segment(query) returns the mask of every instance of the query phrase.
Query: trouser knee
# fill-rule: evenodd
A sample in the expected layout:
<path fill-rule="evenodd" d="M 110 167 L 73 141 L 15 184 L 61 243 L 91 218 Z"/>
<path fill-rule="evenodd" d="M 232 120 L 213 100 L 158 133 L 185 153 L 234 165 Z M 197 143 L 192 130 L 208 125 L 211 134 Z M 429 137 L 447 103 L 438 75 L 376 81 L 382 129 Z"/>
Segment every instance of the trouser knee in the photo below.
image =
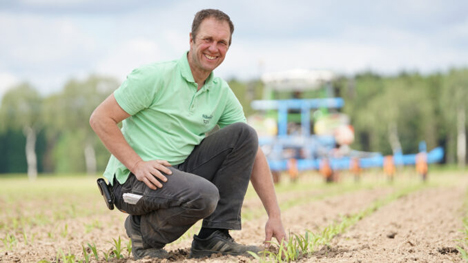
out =
<path fill-rule="evenodd" d="M 184 209 L 190 209 L 192 214 L 200 218 L 205 218 L 212 214 L 215 210 L 217 206 L 218 202 L 220 198 L 219 192 L 217 187 L 211 183 L 208 183 L 194 189 L 194 193 L 193 197 L 191 197 L 189 201 L 184 204 Z"/>
<path fill-rule="evenodd" d="M 233 129 L 233 133 L 237 134 L 239 137 L 239 142 L 244 144 L 250 148 L 254 150 L 255 154 L 258 147 L 258 136 L 256 131 L 249 125 L 245 123 L 239 122 L 237 123 L 231 124 L 229 127 Z"/>

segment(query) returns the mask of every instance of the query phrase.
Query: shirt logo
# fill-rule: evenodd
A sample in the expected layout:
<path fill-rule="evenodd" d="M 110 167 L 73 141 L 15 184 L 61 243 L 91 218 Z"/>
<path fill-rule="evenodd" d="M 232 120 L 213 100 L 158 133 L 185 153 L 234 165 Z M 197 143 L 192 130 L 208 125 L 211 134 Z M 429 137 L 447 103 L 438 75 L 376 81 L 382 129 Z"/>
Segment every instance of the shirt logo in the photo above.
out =
<path fill-rule="evenodd" d="M 208 115 L 204 114 L 202 115 L 204 124 L 208 124 L 212 118 L 214 116 L 212 115 Z"/>

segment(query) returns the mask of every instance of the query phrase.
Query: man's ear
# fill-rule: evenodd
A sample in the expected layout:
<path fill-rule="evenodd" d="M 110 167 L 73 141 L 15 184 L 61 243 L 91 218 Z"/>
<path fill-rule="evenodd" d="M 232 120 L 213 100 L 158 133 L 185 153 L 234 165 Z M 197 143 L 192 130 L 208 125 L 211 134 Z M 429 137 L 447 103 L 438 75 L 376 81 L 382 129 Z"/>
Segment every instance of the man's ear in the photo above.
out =
<path fill-rule="evenodd" d="M 192 33 L 189 33 L 190 45 L 192 43 L 193 39 Z"/>

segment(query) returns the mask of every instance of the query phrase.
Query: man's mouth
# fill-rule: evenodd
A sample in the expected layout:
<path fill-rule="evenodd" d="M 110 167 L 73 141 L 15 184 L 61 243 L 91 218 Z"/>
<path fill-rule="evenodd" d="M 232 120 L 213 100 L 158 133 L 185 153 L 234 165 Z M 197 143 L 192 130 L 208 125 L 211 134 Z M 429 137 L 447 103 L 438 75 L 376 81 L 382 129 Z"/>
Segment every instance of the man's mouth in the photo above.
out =
<path fill-rule="evenodd" d="M 206 58 L 210 59 L 208 60 L 213 60 L 217 58 L 216 56 L 212 56 L 205 54 L 204 54 Z"/>

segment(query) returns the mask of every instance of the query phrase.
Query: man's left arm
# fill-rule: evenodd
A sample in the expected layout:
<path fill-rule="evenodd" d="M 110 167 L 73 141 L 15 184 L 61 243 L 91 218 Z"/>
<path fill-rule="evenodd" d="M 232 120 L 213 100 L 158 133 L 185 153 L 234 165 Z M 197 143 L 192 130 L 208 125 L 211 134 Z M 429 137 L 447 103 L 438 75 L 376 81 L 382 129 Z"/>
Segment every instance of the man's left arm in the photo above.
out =
<path fill-rule="evenodd" d="M 281 213 L 276 196 L 273 180 L 266 158 L 260 147 L 259 147 L 257 152 L 251 177 L 251 181 L 254 188 L 261 200 L 268 214 L 268 220 L 265 227 L 265 232 L 266 236 L 265 241 L 267 244 L 274 236 L 280 243 L 284 240 L 286 240 L 286 235 L 281 218 Z"/>

